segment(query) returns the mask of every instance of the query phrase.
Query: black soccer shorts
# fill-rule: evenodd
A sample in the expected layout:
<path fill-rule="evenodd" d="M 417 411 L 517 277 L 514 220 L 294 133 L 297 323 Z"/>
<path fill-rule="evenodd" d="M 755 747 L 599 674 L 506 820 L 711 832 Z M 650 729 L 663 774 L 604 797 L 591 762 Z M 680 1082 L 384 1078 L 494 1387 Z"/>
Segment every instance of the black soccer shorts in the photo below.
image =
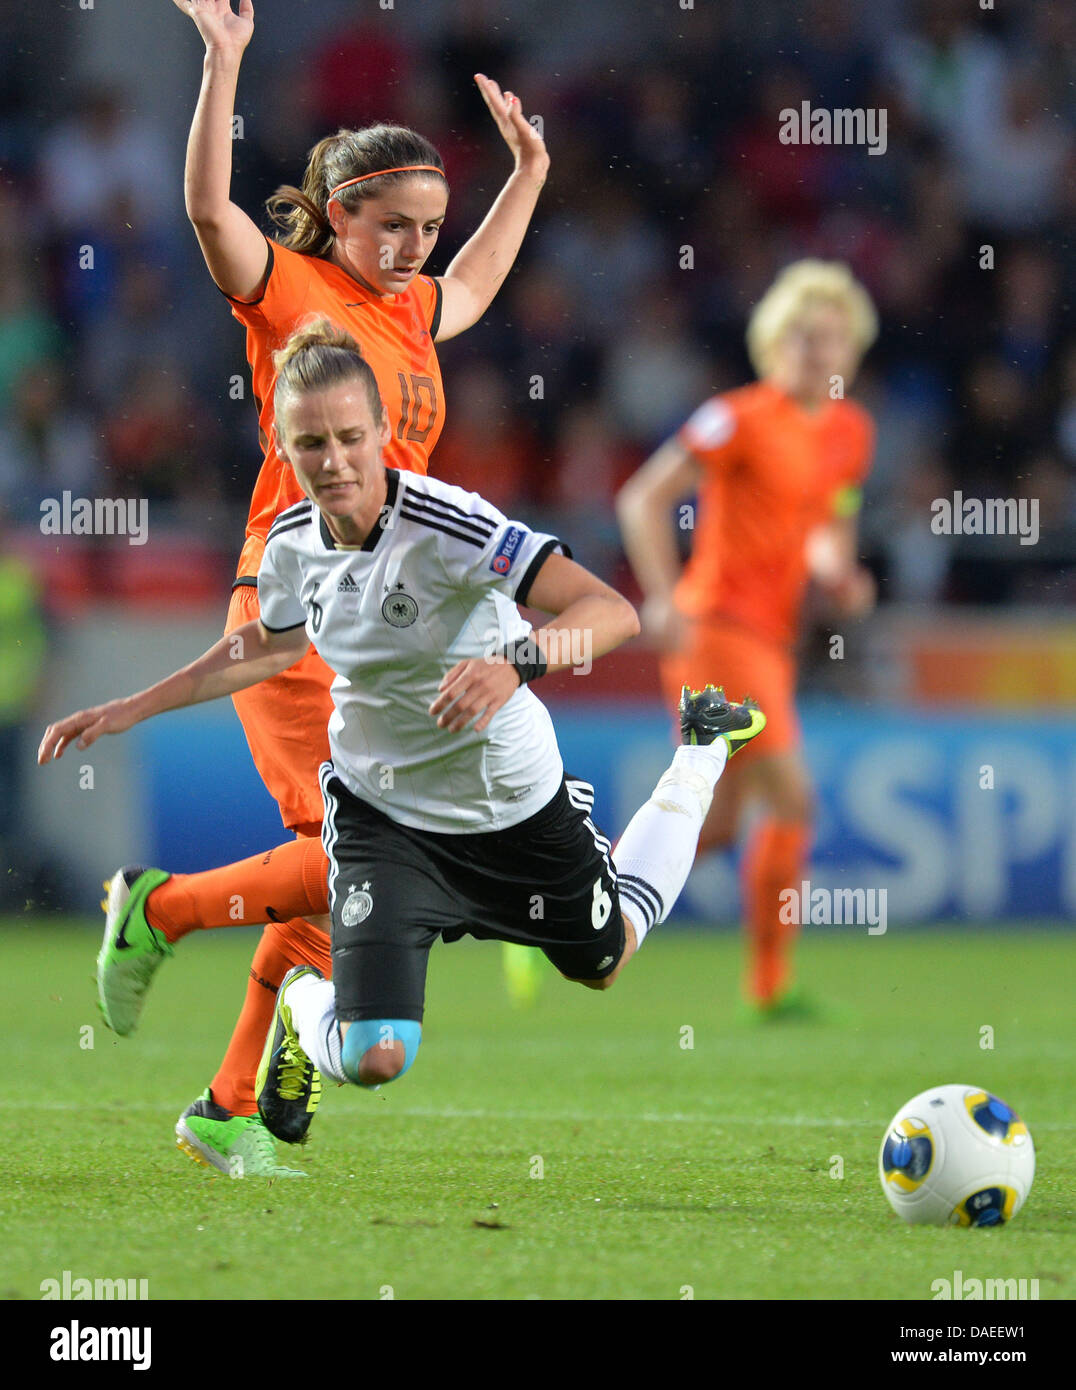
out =
<path fill-rule="evenodd" d="M 625 933 L 607 841 L 589 817 L 595 795 L 590 784 L 567 775 L 553 798 L 539 812 L 507 830 L 456 835 L 422 831 L 396 823 L 374 806 L 352 795 L 326 762 L 320 775 L 325 807 L 324 843 L 329 859 L 333 973 L 337 1017 L 345 1021 L 391 1018 L 422 1020 L 428 953 L 437 936 L 452 942 L 464 936 L 514 942 L 541 948 L 556 968 L 572 979 L 598 979 L 612 972 L 624 951 Z"/>

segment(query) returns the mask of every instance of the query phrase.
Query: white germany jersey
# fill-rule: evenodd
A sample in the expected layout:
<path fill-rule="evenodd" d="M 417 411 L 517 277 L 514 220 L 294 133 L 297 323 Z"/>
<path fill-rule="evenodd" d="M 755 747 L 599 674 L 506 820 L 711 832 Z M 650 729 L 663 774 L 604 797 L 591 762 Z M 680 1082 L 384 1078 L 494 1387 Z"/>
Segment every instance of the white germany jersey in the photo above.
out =
<path fill-rule="evenodd" d="M 304 626 L 313 645 L 336 676 L 331 688 L 335 708 L 329 723 L 330 752 L 335 771 L 350 791 L 404 825 L 435 832 L 462 833 L 504 829 L 534 815 L 555 795 L 562 778 L 562 763 L 549 713 L 527 685 L 520 687 L 481 733 L 442 731 L 428 712 L 444 674 L 459 661 L 499 651 L 507 641 L 528 636 L 530 627 L 517 611 L 543 562 L 554 551 L 571 554 L 557 539 L 512 522 L 480 496 L 430 478 L 386 469 L 388 492 L 382 520 L 361 548 L 339 548 L 316 507 L 307 500 L 279 514 L 270 530 L 258 578 L 262 622 L 272 631 Z"/>

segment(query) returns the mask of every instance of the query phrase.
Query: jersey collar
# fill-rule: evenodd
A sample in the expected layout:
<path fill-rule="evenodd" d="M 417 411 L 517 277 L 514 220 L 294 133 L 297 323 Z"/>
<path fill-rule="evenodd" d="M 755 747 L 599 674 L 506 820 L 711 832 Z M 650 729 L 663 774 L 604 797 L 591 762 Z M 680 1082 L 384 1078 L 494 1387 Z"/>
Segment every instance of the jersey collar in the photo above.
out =
<path fill-rule="evenodd" d="M 399 473 L 397 469 L 386 468 L 386 500 L 384 506 L 390 510 L 395 506 L 399 482 Z M 376 522 L 359 550 L 369 553 L 375 549 L 386 527 Z M 327 525 L 324 515 L 319 510 L 319 521 L 320 533 L 324 546 L 330 550 L 337 550 L 338 546 Z"/>

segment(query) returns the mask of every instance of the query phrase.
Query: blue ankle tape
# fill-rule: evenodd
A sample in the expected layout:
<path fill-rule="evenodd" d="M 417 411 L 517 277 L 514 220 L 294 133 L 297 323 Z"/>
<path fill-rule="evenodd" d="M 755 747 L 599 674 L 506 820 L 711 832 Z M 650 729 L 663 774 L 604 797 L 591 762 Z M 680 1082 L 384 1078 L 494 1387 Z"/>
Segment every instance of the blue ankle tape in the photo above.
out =
<path fill-rule="evenodd" d="M 362 1058 L 369 1049 L 380 1043 L 403 1042 L 405 1050 L 405 1064 L 397 1076 L 402 1076 L 410 1067 L 417 1053 L 421 1039 L 422 1027 L 417 1021 L 406 1019 L 376 1019 L 351 1022 L 343 1041 L 342 1052 L 342 1063 L 345 1074 L 356 1084 L 364 1084 L 359 1081 L 359 1068 Z"/>

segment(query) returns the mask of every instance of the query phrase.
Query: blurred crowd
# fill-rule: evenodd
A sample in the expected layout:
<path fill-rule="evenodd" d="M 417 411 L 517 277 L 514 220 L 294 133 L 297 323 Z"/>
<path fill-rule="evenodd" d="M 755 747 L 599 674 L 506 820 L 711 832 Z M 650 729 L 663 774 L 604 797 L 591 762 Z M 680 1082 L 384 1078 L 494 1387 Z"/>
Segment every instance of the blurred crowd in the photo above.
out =
<path fill-rule="evenodd" d="M 704 397 L 750 379 L 742 338 L 747 314 L 782 265 L 805 254 L 846 259 L 875 297 L 883 328 L 854 391 L 878 420 L 878 451 L 863 518 L 865 548 L 886 600 L 1065 603 L 1076 597 L 1076 336 L 1062 313 L 1076 290 L 1076 7 L 1010 2 L 988 11 L 967 0 L 884 3 L 885 22 L 855 0 L 770 5 L 763 23 L 750 5 L 638 5 L 590 0 L 595 40 L 569 63 L 533 34 L 493 20 L 511 6 L 464 0 L 416 33 L 397 12 L 369 5 L 292 52 L 257 33 L 241 79 L 232 197 L 269 230 L 261 204 L 282 183 L 299 183 L 309 146 L 336 127 L 397 120 L 423 131 L 443 152 L 451 187 L 448 222 L 428 269 L 440 274 L 489 206 L 511 165 L 470 76 L 489 72 L 542 119 L 553 170 L 516 267 L 482 324 L 441 348 L 448 414 L 433 465 L 438 476 L 480 489 L 506 511 L 563 531 L 581 560 L 629 590 L 611 506 L 615 489 Z M 9 66 L 0 93 L 0 506 L 15 527 L 36 531 L 44 497 L 148 497 L 152 522 L 212 548 L 225 572 L 239 551 L 247 501 L 260 458 L 242 331 L 211 284 L 182 207 L 183 152 L 201 70 L 195 63 L 183 123 L 161 130 L 138 114 L 139 93 L 101 84 L 77 88 L 50 125 L 31 122 Z M 963 495 L 1040 499 L 1039 544 L 983 546 L 930 531 L 932 499 Z M 887 150 L 780 143 L 780 112 L 808 100 L 814 108 L 880 107 L 887 116 Z M 630 10 L 634 33 L 613 64 L 601 44 Z"/>

